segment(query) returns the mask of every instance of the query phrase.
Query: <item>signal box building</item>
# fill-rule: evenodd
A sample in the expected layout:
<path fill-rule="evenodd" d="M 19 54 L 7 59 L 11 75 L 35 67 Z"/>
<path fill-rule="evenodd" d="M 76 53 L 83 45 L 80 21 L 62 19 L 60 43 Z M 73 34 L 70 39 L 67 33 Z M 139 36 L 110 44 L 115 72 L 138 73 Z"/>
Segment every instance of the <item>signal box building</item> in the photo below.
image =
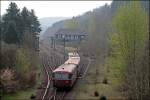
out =
<path fill-rule="evenodd" d="M 86 37 L 87 35 L 88 34 L 83 31 L 70 29 L 59 29 L 55 34 L 55 39 L 58 40 L 64 40 L 64 39 L 68 41 L 80 41 Z"/>

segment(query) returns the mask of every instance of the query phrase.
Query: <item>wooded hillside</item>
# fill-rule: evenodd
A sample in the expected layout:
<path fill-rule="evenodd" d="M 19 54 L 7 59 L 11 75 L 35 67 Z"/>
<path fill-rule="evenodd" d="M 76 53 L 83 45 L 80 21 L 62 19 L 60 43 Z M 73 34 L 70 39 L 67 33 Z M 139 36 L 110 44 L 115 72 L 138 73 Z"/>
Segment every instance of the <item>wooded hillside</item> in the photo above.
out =
<path fill-rule="evenodd" d="M 0 58 L 1 56 L 0 63 L 0 73 L 1 79 L 0 83 L 3 89 L 2 90 L 3 93 L 15 92 L 18 90 L 22 89 L 26 89 L 35 85 L 36 81 L 36 70 L 39 65 L 38 61 L 39 39 L 38 35 L 41 30 L 40 25 L 34 12 L 34 10 L 29 11 L 25 6 L 21 11 L 16 4 L 16 3 L 11 2 L 8 8 L 0 21 L 1 29 L 1 47 Z"/>
<path fill-rule="evenodd" d="M 99 8 L 97 8 L 92 11 L 87 12 L 81 16 L 73 17 L 72 19 L 59 22 L 53 25 L 53 28 L 57 28 L 57 29 L 61 28 L 76 29 L 85 30 L 88 34 L 88 38 L 81 43 L 79 47 L 81 52 L 85 55 L 95 59 L 98 62 L 104 63 L 107 70 L 108 81 L 112 81 L 108 78 L 111 74 L 113 78 L 114 76 L 113 84 L 119 84 L 121 91 L 124 91 L 126 96 L 130 99 L 142 100 L 149 99 L 150 95 L 150 78 L 149 55 L 149 33 L 148 29 L 149 25 L 149 1 L 113 1 L 111 5 L 105 5 Z"/>

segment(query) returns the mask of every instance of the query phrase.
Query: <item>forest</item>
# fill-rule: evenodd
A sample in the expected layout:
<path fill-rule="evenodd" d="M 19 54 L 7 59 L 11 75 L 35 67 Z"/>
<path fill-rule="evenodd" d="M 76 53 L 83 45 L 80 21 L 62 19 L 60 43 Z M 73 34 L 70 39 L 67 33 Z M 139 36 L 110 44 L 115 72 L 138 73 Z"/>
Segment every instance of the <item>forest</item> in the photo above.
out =
<path fill-rule="evenodd" d="M 149 47 L 150 43 L 149 38 L 149 1 L 113 1 L 111 5 L 105 5 L 99 8 L 97 8 L 92 11 L 87 12 L 80 16 L 74 17 L 70 20 L 66 20 L 61 22 L 56 23 L 53 27 L 59 28 L 61 24 L 61 28 L 76 29 L 85 30 L 88 34 L 88 38 L 81 42 L 79 47 L 81 52 L 85 55 L 95 59 L 95 63 L 97 66 L 97 70 L 99 64 L 104 64 L 104 68 L 105 66 L 107 70 L 106 80 L 112 80 L 113 84 L 120 88 L 121 91 L 125 92 L 125 95 L 131 100 L 147 100 L 150 96 L 150 73 Z M 108 78 L 111 76 L 111 79 Z"/>
<path fill-rule="evenodd" d="M 0 58 L 1 56 L 0 63 L 0 73 L 1 79 L 0 83 L 2 87 L 3 90 L 0 92 L 7 93 L 13 93 L 21 89 L 26 89 L 35 85 L 36 81 L 36 70 L 39 63 L 38 62 L 38 52 L 37 52 L 39 49 L 38 45 L 39 39 L 38 35 L 41 30 L 40 25 L 34 13 L 34 12 L 33 8 L 30 12 L 25 6 L 21 11 L 17 6 L 16 3 L 11 2 L 6 12 L 2 17 L 0 22 L 1 30 L 1 47 Z"/>

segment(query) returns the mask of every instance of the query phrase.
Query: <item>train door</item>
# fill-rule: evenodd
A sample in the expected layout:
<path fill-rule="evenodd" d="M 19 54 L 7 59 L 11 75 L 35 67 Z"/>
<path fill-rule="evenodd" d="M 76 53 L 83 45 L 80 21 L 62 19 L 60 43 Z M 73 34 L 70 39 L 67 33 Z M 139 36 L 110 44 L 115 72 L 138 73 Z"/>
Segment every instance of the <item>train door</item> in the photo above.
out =
<path fill-rule="evenodd" d="M 77 78 L 77 67 L 76 67 L 73 72 L 72 79 L 71 77 L 72 82 L 72 86 L 74 84 Z"/>

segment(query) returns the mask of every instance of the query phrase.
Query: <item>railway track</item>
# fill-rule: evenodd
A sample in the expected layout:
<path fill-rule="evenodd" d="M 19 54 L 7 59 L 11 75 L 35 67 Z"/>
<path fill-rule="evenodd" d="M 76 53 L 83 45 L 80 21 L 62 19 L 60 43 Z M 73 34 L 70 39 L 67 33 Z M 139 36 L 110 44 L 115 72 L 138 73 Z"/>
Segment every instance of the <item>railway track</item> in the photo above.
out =
<path fill-rule="evenodd" d="M 61 92 L 63 91 L 59 92 L 57 90 L 54 100 L 63 100 L 65 96 L 67 93 L 66 91 Z"/>
<path fill-rule="evenodd" d="M 42 52 L 41 55 L 42 65 L 44 69 L 46 79 L 44 83 L 45 83 L 44 86 L 44 87 L 40 95 L 40 99 L 39 97 L 38 100 L 61 100 L 65 99 L 65 98 L 67 94 L 68 96 L 67 91 L 59 91 L 55 88 L 53 87 L 52 82 L 52 72 L 56 67 L 57 66 L 61 65 L 62 64 L 64 59 L 62 57 L 58 57 L 58 55 L 54 53 L 49 53 L 48 51 L 48 48 L 46 48 L 47 50 L 45 50 L 47 51 L 43 50 L 44 51 L 46 52 Z M 90 60 L 89 62 L 88 59 L 86 61 L 84 57 L 84 60 L 81 60 L 81 64 L 82 62 L 81 67 L 83 68 L 79 71 L 82 71 L 80 72 L 81 76 L 78 78 L 84 78 L 85 75 L 87 71 L 90 64 Z M 51 54 L 55 54 L 54 56 Z"/>
<path fill-rule="evenodd" d="M 67 93 L 66 91 L 58 91 L 57 88 L 53 88 L 52 92 L 51 90 L 51 95 L 48 95 L 50 96 L 45 99 L 46 100 L 63 100 L 65 96 Z"/>
<path fill-rule="evenodd" d="M 52 59 L 48 56 L 44 54 L 43 53 L 42 60 L 42 64 L 44 68 L 44 70 L 46 74 L 47 79 L 45 89 L 43 92 L 43 94 L 41 100 L 63 100 L 64 96 L 65 96 L 66 92 L 61 92 L 57 91 L 57 89 L 53 87 L 52 82 L 52 71 L 55 69 L 56 65 L 56 64 L 55 65 L 54 67 L 54 64 L 53 64 L 52 63 Z M 55 62 L 53 62 L 54 63 L 57 63 Z M 52 68 L 52 64 L 53 66 Z"/>
<path fill-rule="evenodd" d="M 44 93 L 42 97 L 42 100 L 45 100 L 48 93 L 49 89 L 52 79 L 50 75 L 50 73 L 49 68 L 52 72 L 52 68 L 47 64 L 48 59 L 47 61 L 47 56 L 46 59 L 43 55 L 42 60 L 42 62 L 44 69 L 46 73 L 47 79 L 47 83 Z"/>
<path fill-rule="evenodd" d="M 43 66 L 47 76 L 47 83 L 45 87 L 45 89 L 43 93 L 42 99 L 40 100 L 63 100 L 64 98 L 67 94 L 67 92 L 65 91 L 58 91 L 55 87 L 54 89 L 52 83 L 52 79 L 51 75 L 52 77 L 52 72 L 55 68 L 55 66 L 51 67 L 53 66 L 50 66 L 55 64 L 52 64 L 51 59 L 49 56 L 46 55 L 42 57 Z M 90 60 L 89 62 L 87 58 L 86 60 L 84 60 L 80 63 L 82 63 L 81 65 L 82 69 L 80 73 L 81 75 L 82 76 L 78 78 L 84 78 L 85 75 L 88 69 L 90 63 Z M 88 61 L 89 63 L 87 63 Z"/>
<path fill-rule="evenodd" d="M 81 79 L 84 78 L 88 70 L 91 63 L 91 59 L 87 58 L 83 57 L 85 58 L 82 58 L 80 66 L 81 68 L 79 73 L 79 77 L 77 78 Z"/>

